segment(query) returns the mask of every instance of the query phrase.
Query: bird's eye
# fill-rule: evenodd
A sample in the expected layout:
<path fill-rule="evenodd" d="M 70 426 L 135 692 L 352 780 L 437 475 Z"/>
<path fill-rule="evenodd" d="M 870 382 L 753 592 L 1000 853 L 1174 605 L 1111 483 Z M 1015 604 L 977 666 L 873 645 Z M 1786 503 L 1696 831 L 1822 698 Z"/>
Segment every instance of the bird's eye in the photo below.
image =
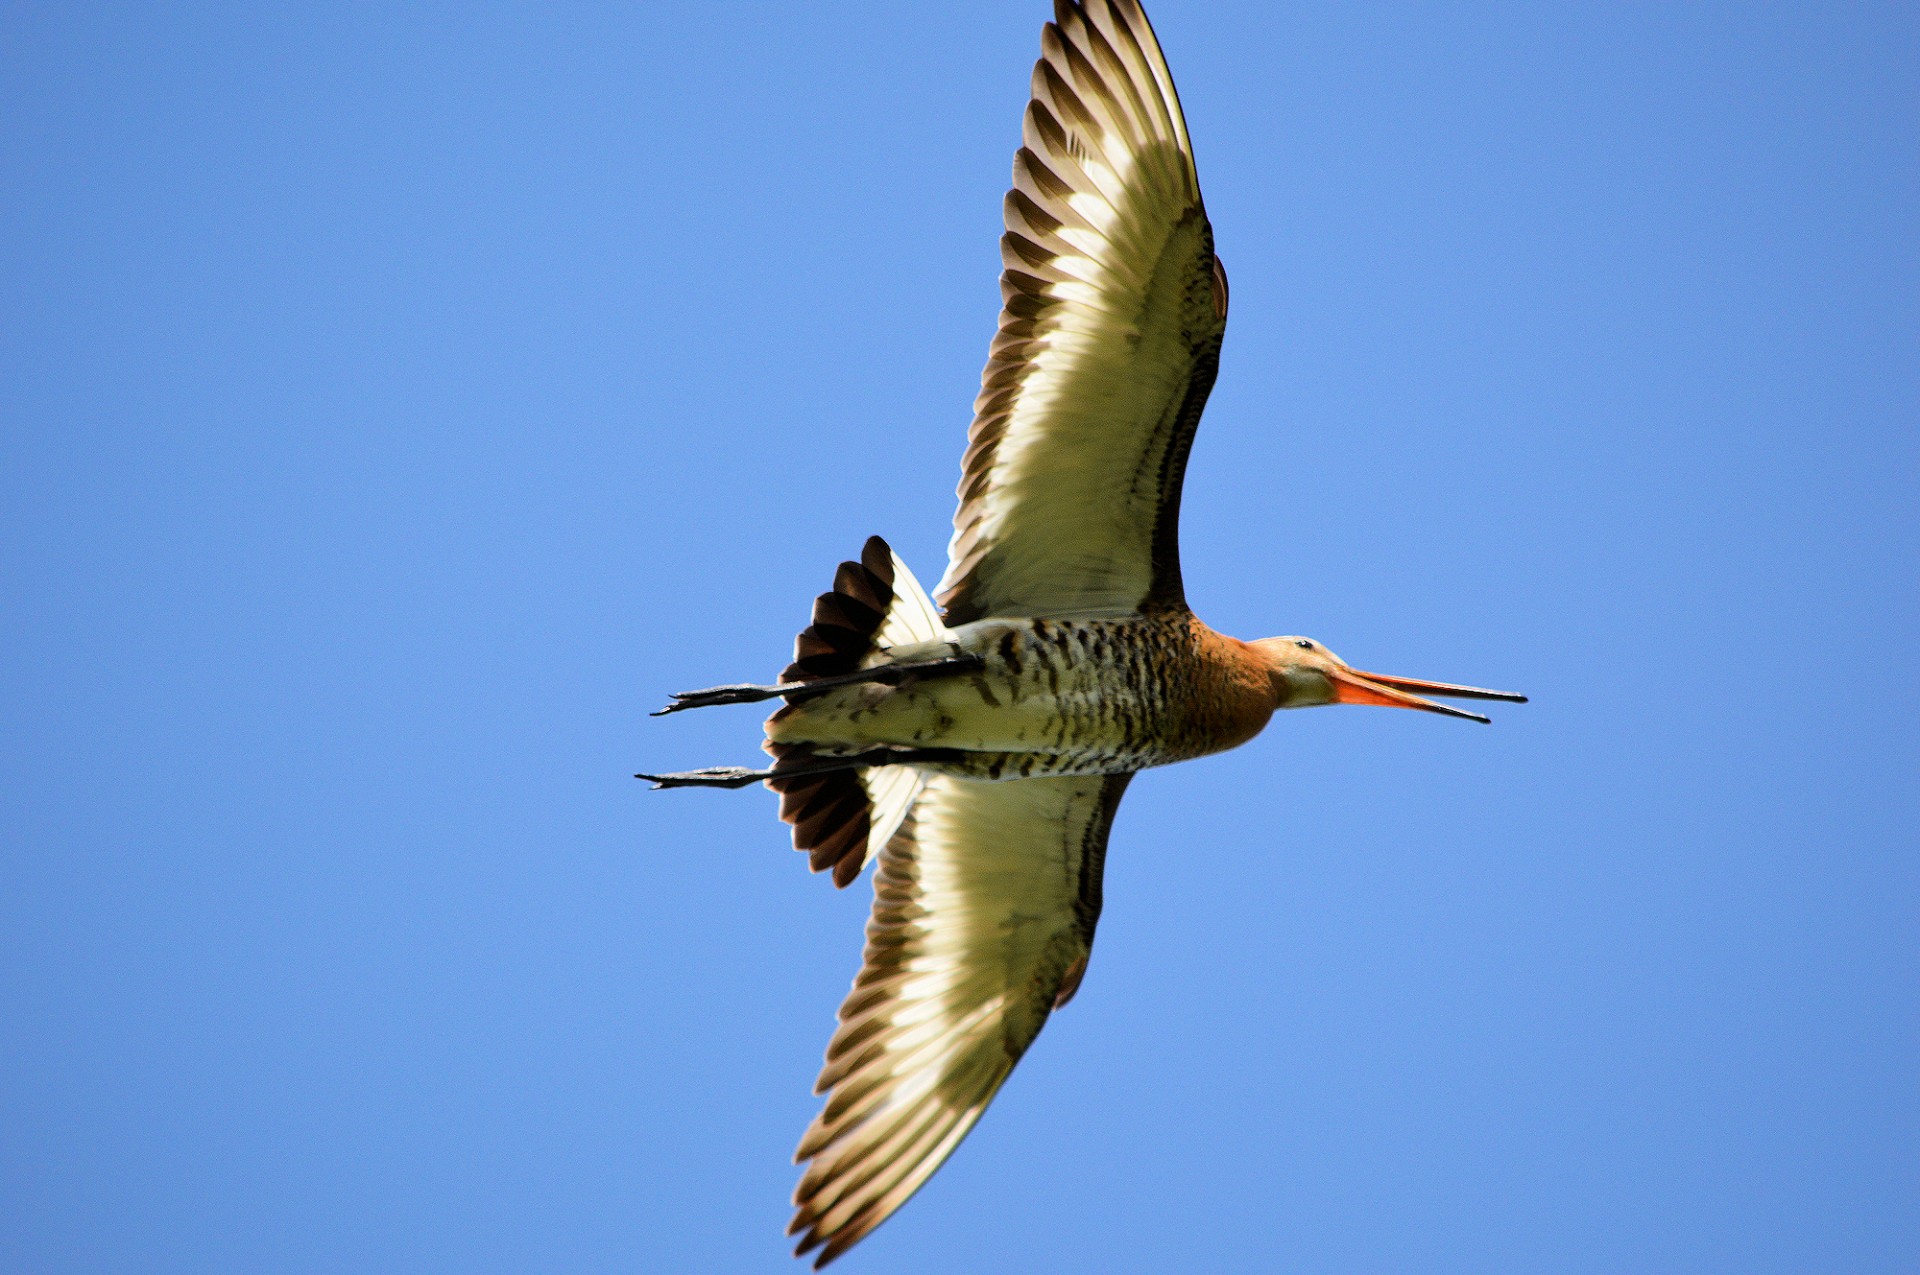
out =
<path fill-rule="evenodd" d="M 1296 644 L 1299 648 L 1309 650 L 1313 649 L 1315 645 L 1313 641 L 1305 639 L 1297 639 Z"/>

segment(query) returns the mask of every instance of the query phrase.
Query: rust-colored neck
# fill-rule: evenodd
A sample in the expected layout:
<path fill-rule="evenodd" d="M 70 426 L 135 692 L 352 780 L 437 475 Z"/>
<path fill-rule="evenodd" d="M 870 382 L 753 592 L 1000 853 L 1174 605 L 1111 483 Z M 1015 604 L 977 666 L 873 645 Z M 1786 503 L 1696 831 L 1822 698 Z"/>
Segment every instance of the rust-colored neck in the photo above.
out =
<path fill-rule="evenodd" d="M 1196 658 L 1195 705 L 1197 724 L 1221 749 L 1233 747 L 1255 737 L 1282 702 L 1267 658 L 1250 644 L 1214 630 L 1195 617 L 1190 617 L 1190 633 Z"/>

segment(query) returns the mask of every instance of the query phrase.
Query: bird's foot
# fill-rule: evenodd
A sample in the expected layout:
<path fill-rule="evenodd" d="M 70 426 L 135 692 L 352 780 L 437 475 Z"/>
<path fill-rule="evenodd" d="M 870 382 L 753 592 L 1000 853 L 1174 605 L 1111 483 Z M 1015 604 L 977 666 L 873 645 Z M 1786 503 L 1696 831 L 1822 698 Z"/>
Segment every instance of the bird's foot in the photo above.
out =
<path fill-rule="evenodd" d="M 843 674 L 771 685 L 736 684 L 672 694 L 672 703 L 650 715 L 657 717 L 689 709 L 721 705 L 759 702 L 778 697 L 809 697 L 846 686 L 874 682 L 890 685 L 974 671 L 984 667 L 985 661 L 981 656 L 963 653 L 925 660 L 885 663 Z"/>
<path fill-rule="evenodd" d="M 657 717 L 688 709 L 721 705 L 759 702 L 782 695 L 792 688 L 780 685 L 766 686 L 750 684 L 735 684 L 673 694 L 669 705 L 651 714 Z"/>
<path fill-rule="evenodd" d="M 659 774 L 637 773 L 636 778 L 652 781 L 656 789 L 687 787 L 741 788 L 760 781 L 796 778 L 853 769 L 892 765 L 934 764 L 953 761 L 962 755 L 958 750 L 941 748 L 881 748 L 860 753 L 840 755 L 806 755 L 785 759 L 776 767 L 762 770 L 723 766 Z"/>
<path fill-rule="evenodd" d="M 720 766 L 689 771 L 658 774 L 643 773 L 635 774 L 636 778 L 652 781 L 656 789 L 691 787 L 741 788 L 768 778 L 774 773 L 770 770 L 754 770 L 743 767 Z"/>

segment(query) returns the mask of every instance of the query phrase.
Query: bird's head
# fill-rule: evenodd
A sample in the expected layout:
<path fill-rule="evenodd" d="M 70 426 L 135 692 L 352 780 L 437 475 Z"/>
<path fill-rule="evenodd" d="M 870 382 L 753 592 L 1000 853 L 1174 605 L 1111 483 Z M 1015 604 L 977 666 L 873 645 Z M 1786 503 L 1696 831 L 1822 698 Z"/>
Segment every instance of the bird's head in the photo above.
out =
<path fill-rule="evenodd" d="M 1488 723 L 1488 717 L 1424 698 L 1420 695 L 1526 703 L 1525 695 L 1404 677 L 1357 671 L 1316 640 L 1292 636 L 1263 639 L 1248 644 L 1265 661 L 1278 708 L 1297 708 L 1337 703 L 1412 708 Z"/>

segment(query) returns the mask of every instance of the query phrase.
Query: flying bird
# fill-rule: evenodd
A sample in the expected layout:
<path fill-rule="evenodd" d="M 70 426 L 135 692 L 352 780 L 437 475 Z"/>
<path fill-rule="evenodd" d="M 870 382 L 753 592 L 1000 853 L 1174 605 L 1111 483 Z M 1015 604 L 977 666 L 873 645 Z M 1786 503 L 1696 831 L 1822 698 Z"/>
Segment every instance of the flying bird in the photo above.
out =
<path fill-rule="evenodd" d="M 1519 694 L 1358 671 L 1312 638 L 1241 640 L 1211 630 L 1186 605 L 1176 536 L 1182 481 L 1192 439 L 1216 373 L 1229 301 L 1173 80 L 1137 0 L 1057 0 L 1042 43 L 1004 212 L 1002 311 L 974 408 L 946 572 L 932 600 L 879 536 L 837 571 L 778 682 L 680 693 L 662 713 L 719 704 L 782 700 L 764 726 L 770 768 L 723 767 L 642 777 L 662 787 L 768 785 L 810 865 L 843 887 L 876 862 L 864 963 L 843 1005 L 817 1086 L 827 1102 L 801 1140 L 792 1234 L 821 1267 L 870 1234 L 928 1179 L 971 1129 L 1052 1013 L 1071 1000 L 1086 970 L 1101 903 L 1102 860 L 1117 805 L 1136 771 L 1227 750 L 1254 738 L 1276 710 L 1340 703 L 1412 708 L 1485 722 L 1486 717 L 1426 697 L 1523 702 Z"/>

